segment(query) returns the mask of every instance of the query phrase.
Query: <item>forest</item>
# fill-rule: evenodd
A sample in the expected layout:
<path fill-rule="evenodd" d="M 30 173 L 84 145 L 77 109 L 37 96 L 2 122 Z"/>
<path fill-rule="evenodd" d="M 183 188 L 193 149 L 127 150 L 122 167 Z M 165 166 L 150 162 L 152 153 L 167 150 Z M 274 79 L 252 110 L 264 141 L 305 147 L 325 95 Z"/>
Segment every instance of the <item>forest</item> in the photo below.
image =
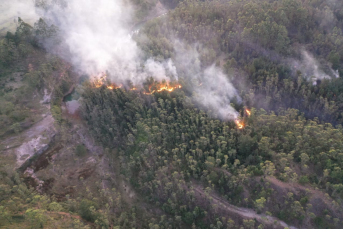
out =
<path fill-rule="evenodd" d="M 132 27 L 144 21 L 138 32 L 130 36 L 140 49 L 143 60 L 174 61 L 178 75 L 169 82 L 156 80 L 151 73 L 140 86 L 129 80 L 122 85 L 116 81 L 116 73 L 106 71 L 100 80 L 76 70 L 76 66 L 59 54 L 63 36 L 60 28 L 42 17 L 31 26 L 19 17 L 15 31 L 4 33 L 0 43 L 0 228 L 189 228 L 215 229 L 230 228 L 341 228 L 343 215 L 343 77 L 343 2 L 336 0 L 171 0 L 131 0 L 135 16 L 132 22 Z M 237 92 L 227 105 L 236 111 L 237 118 L 223 118 L 214 110 L 200 104 L 197 96 L 209 96 L 207 83 L 216 81 L 220 71 Z M 10 152 L 23 144 L 22 140 L 42 119 L 43 114 L 52 116 L 53 139 L 41 153 L 34 149 L 34 155 L 18 167 L 18 158 Z M 75 114 L 68 114 L 67 96 L 76 97 L 80 106 Z M 221 69 L 199 82 L 196 75 L 214 68 Z M 166 13 L 152 17 L 152 12 L 162 6 Z M 47 8 L 48 1 L 36 1 L 36 8 Z M 62 4 L 59 0 L 48 4 Z M 42 136 L 49 136 L 49 129 Z"/>

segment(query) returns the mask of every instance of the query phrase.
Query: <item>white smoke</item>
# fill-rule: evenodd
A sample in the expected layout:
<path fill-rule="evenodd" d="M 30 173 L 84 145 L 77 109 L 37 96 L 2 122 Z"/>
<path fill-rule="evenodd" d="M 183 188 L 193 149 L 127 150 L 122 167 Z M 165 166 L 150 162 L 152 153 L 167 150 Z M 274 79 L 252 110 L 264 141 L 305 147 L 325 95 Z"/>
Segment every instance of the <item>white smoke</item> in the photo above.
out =
<path fill-rule="evenodd" d="M 37 9 L 35 7 L 34 1 L 28 0 L 0 0 L 0 33 L 4 34 L 5 32 L 9 31 L 14 32 L 16 28 L 17 24 L 18 18 L 19 17 L 25 21 L 33 24 L 39 17 L 37 13 L 36 12 Z"/>
<path fill-rule="evenodd" d="M 131 7 L 120 0 L 113 1 L 107 0 L 70 0 L 65 8 L 57 7 L 53 7 L 47 15 L 50 20 L 59 27 L 62 33 L 64 44 L 70 51 L 63 53 L 59 53 L 64 58 L 68 60 L 81 70 L 91 75 L 96 75 L 100 72 L 109 71 L 111 78 L 115 83 L 125 83 L 128 79 L 135 85 L 143 83 L 148 77 L 152 77 L 156 80 L 160 81 L 165 80 L 177 80 L 179 71 L 183 73 L 183 77 L 188 81 L 193 81 L 202 82 L 202 87 L 193 87 L 195 100 L 205 108 L 209 109 L 220 118 L 225 119 L 230 119 L 237 118 L 238 114 L 230 105 L 230 101 L 234 96 L 238 97 L 235 89 L 221 70 L 213 66 L 203 70 L 201 66 L 198 53 L 193 49 L 185 50 L 183 45 L 177 42 L 175 44 L 177 69 L 170 59 L 163 62 L 158 62 L 151 58 L 145 61 L 142 59 L 143 54 L 132 37 L 132 31 L 128 30 L 133 12 Z"/>
<path fill-rule="evenodd" d="M 178 41 L 175 41 L 174 47 L 176 54 L 175 63 L 179 72 L 180 78 L 182 76 L 192 89 L 193 91 L 193 97 L 198 104 L 209 110 L 220 119 L 227 120 L 236 119 L 239 114 L 230 104 L 233 98 L 236 98 L 238 102 L 242 102 L 236 90 L 229 80 L 228 76 L 224 74 L 222 70 L 214 65 L 209 66 L 203 70 L 201 63 L 200 56 L 197 50 L 201 46 L 195 45 L 191 47 L 187 47 Z"/>
<path fill-rule="evenodd" d="M 326 73 L 321 69 L 323 68 L 321 64 L 314 58 L 315 57 L 305 50 L 301 50 L 302 60 L 299 61 L 293 59 L 289 62 L 291 62 L 291 64 L 295 70 L 300 70 L 305 78 L 308 80 L 312 80 L 314 85 L 316 85 L 316 80 L 330 79 L 334 78 L 332 77 L 338 78 L 339 76 L 338 70 L 336 71 L 331 68 L 332 67 L 327 67 L 329 72 L 332 74 Z"/>
<path fill-rule="evenodd" d="M 208 109 L 217 114 L 219 118 L 224 119 L 235 119 L 238 117 L 238 113 L 230 104 L 231 100 L 235 97 L 240 101 L 240 98 L 236 90 L 230 82 L 227 77 L 221 70 L 213 65 L 203 71 L 202 80 L 202 84 L 197 91 L 196 99 L 199 103 L 203 105 Z"/>
<path fill-rule="evenodd" d="M 175 68 L 170 60 L 164 62 L 160 62 L 150 59 L 145 62 L 142 57 L 143 56 L 135 41 L 133 40 L 129 30 L 131 17 L 133 13 L 132 8 L 123 1 L 119 0 L 114 1 L 106 0 L 69 0 L 65 7 L 55 6 L 51 6 L 45 16 L 51 22 L 59 27 L 63 39 L 62 48 L 59 48 L 58 54 L 63 58 L 69 61 L 79 70 L 90 75 L 98 75 L 98 73 L 108 71 L 114 82 L 121 83 L 130 80 L 135 84 L 140 84 L 148 77 L 152 76 L 157 80 L 168 80 L 177 78 Z"/>
<path fill-rule="evenodd" d="M 142 84 L 149 76 L 158 81 L 178 80 L 179 71 L 181 72 L 186 82 L 195 82 L 193 86 L 194 98 L 198 103 L 223 119 L 232 119 L 237 117 L 238 113 L 230 106 L 230 102 L 233 97 L 239 98 L 235 89 L 220 69 L 213 66 L 203 70 L 200 62 L 199 55 L 194 46 L 186 49 L 180 42 L 175 42 L 176 59 L 174 58 L 177 68 L 172 60 L 157 61 L 152 58 L 145 60 L 144 55 L 132 38 L 132 32 L 128 28 L 132 27 L 131 17 L 134 13 L 132 7 L 123 0 L 72 0 L 68 1 L 58 0 L 35 0 L 45 12 L 41 15 L 50 23 L 56 25 L 59 29 L 62 42 L 57 49 L 50 49 L 72 64 L 80 72 L 95 76 L 107 71 L 113 82 L 118 84 L 125 83 L 129 80 L 135 85 Z M 199 82 L 203 86 L 198 86 Z"/>
<path fill-rule="evenodd" d="M 331 77 L 323 72 L 319 67 L 320 66 L 318 62 L 311 54 L 306 51 L 303 50 L 302 53 L 303 58 L 302 65 L 301 67 L 306 75 L 307 76 L 309 77 L 314 76 L 318 79 L 330 79 Z"/>
<path fill-rule="evenodd" d="M 164 75 L 165 76 L 168 76 L 170 78 L 174 78 L 172 79 L 178 80 L 178 76 L 176 68 L 174 65 L 173 61 L 170 59 L 169 59 L 165 62 L 161 63 L 156 61 L 152 59 L 148 59 L 145 64 L 145 71 L 156 80 L 161 81 L 165 79 Z"/>

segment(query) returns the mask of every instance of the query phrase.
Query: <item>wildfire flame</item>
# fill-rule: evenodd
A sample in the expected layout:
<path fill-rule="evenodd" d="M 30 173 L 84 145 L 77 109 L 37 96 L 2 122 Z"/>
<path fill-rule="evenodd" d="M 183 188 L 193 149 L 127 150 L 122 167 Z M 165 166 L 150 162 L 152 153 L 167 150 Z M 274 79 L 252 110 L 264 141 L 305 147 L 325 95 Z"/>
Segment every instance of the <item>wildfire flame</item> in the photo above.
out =
<path fill-rule="evenodd" d="M 235 121 L 235 123 L 238 129 L 242 129 L 246 126 L 245 125 L 246 118 L 243 117 L 242 119 L 237 118 Z M 251 115 L 251 111 L 250 110 L 246 108 L 245 110 L 244 108 L 244 111 L 248 117 L 249 116 Z"/>
<path fill-rule="evenodd" d="M 172 86 L 170 84 L 166 83 L 155 83 L 154 85 L 150 85 L 149 87 L 149 91 L 147 92 L 143 92 L 144 94 L 149 95 L 153 94 L 157 92 L 167 91 L 170 92 L 174 91 L 175 89 L 179 89 L 183 87 L 179 84 Z M 100 88 L 102 86 L 106 83 L 107 75 L 104 73 L 102 73 L 97 76 L 95 81 L 93 83 L 96 88 Z M 112 84 L 107 86 L 106 85 L 107 89 L 111 90 L 115 89 L 122 88 L 122 85 L 117 86 L 116 84 Z M 133 87 L 130 89 L 128 90 L 135 91 L 139 89 L 137 87 Z M 151 90 L 152 86 L 155 89 Z"/>
<path fill-rule="evenodd" d="M 106 80 L 107 76 L 106 74 L 102 73 L 99 75 L 99 79 L 97 79 L 94 83 L 95 87 L 98 88 L 102 86 Z"/>
<path fill-rule="evenodd" d="M 157 92 L 166 91 L 172 92 L 173 91 L 176 89 L 179 89 L 183 87 L 180 85 L 179 85 L 172 87 L 168 85 L 164 85 L 166 86 L 161 86 L 160 88 L 156 90 Z M 152 93 L 156 92 L 154 91 L 155 92 L 150 92 Z"/>
<path fill-rule="evenodd" d="M 122 85 L 117 86 L 115 85 L 111 85 L 107 86 L 107 89 L 114 90 L 112 89 L 117 89 L 122 87 Z"/>
<path fill-rule="evenodd" d="M 173 86 L 166 84 L 157 84 L 153 86 L 151 86 L 153 85 L 149 86 L 149 92 L 143 92 L 143 94 L 150 95 L 155 93 L 158 92 L 166 91 L 171 92 L 175 90 L 175 89 L 179 89 L 183 87 L 179 84 L 178 84 L 174 86 Z M 150 88 L 154 87 L 155 89 L 153 90 Z"/>
<path fill-rule="evenodd" d="M 96 88 L 100 88 L 101 86 L 105 84 L 107 77 L 108 76 L 104 73 L 102 73 L 98 75 L 96 80 L 94 81 L 94 85 Z M 105 87 L 110 90 L 117 89 L 122 87 L 122 85 L 117 86 L 116 84 L 112 84 Z"/>
<path fill-rule="evenodd" d="M 236 121 L 235 119 L 235 122 L 237 126 L 238 129 L 243 129 L 244 127 L 244 123 L 241 121 L 237 119 Z"/>
<path fill-rule="evenodd" d="M 148 92 L 143 92 L 143 94 L 148 95 L 150 95 L 156 91 L 154 91 L 150 93 Z"/>
<path fill-rule="evenodd" d="M 179 84 L 178 84 L 174 86 L 169 85 L 166 83 L 161 83 L 154 85 L 155 90 L 151 90 L 152 86 L 151 84 L 149 87 L 149 92 L 143 92 L 143 94 L 150 95 L 155 93 L 158 92 L 166 91 L 171 92 L 175 90 L 176 89 L 180 89 L 183 87 Z M 94 86 L 97 88 L 101 87 L 105 83 L 107 76 L 106 74 L 102 73 L 101 73 L 98 79 L 94 81 Z M 235 125 L 236 123 L 238 129 L 243 129 L 244 127 L 244 123 L 242 120 L 236 119 L 235 121 Z M 122 85 L 117 86 L 116 84 L 112 84 L 112 85 L 105 86 L 110 90 L 117 89 L 122 87 Z M 251 115 L 251 111 L 249 109 L 245 109 L 246 114 L 249 116 Z M 137 90 L 137 87 L 132 87 L 130 90 L 134 91 Z M 201 82 L 199 86 L 203 85 L 202 84 Z"/>

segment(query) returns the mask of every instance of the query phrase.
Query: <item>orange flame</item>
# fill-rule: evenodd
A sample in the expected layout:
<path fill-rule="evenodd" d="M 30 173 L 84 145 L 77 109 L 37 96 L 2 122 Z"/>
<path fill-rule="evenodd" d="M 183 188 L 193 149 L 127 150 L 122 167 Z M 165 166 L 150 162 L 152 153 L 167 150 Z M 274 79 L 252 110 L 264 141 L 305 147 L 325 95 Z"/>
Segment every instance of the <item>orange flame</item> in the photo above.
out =
<path fill-rule="evenodd" d="M 112 89 L 117 89 L 122 87 L 122 85 L 117 86 L 115 85 L 111 85 L 107 86 L 107 89 L 114 90 Z"/>
<path fill-rule="evenodd" d="M 245 109 L 245 111 L 249 117 L 251 115 L 251 111 L 247 109 Z"/>
<path fill-rule="evenodd" d="M 101 73 L 99 77 L 99 79 L 94 82 L 95 87 L 98 88 L 102 86 L 103 85 L 105 80 L 106 80 L 107 76 L 106 74 L 102 73 Z"/>
<path fill-rule="evenodd" d="M 156 90 L 152 90 L 151 92 L 151 87 L 153 86 L 149 86 L 149 92 L 143 92 L 144 94 L 149 95 L 153 94 L 157 92 L 167 91 L 170 92 L 174 91 L 175 89 L 179 89 L 183 87 L 179 84 L 175 85 L 176 86 L 171 86 L 167 84 L 159 84 L 157 85 L 156 86 Z"/>
<path fill-rule="evenodd" d="M 235 119 L 235 122 L 237 126 L 238 129 L 243 129 L 244 127 L 244 123 L 241 121 L 237 119 L 236 121 Z"/>
<path fill-rule="evenodd" d="M 174 91 L 175 89 L 179 89 L 183 87 L 179 84 L 178 84 L 174 86 L 168 85 L 168 83 L 159 83 L 155 82 L 154 85 L 150 85 L 149 88 L 149 90 L 145 92 L 143 92 L 144 94 L 149 95 L 153 94 L 157 92 L 167 91 L 170 92 Z M 106 82 L 107 75 L 104 73 L 100 73 L 96 78 L 93 83 L 94 85 L 94 87 L 99 88 L 105 84 Z M 122 85 L 117 86 L 116 84 L 112 84 L 105 87 L 110 90 L 117 89 L 122 87 Z M 135 91 L 139 89 L 137 87 L 133 87 L 130 89 L 128 90 Z M 152 87 L 154 87 L 154 90 L 151 90 Z"/>
<path fill-rule="evenodd" d="M 158 90 L 157 88 L 157 92 L 166 91 L 172 92 L 173 91 L 176 89 L 179 89 L 183 87 L 181 85 L 177 85 L 173 87 L 172 87 L 168 85 L 164 85 L 166 86 L 161 86 Z M 151 93 L 153 93 L 152 91 Z"/>
<path fill-rule="evenodd" d="M 143 92 L 143 94 L 148 95 L 150 95 L 156 92 L 156 90 L 151 91 L 153 92 Z"/>

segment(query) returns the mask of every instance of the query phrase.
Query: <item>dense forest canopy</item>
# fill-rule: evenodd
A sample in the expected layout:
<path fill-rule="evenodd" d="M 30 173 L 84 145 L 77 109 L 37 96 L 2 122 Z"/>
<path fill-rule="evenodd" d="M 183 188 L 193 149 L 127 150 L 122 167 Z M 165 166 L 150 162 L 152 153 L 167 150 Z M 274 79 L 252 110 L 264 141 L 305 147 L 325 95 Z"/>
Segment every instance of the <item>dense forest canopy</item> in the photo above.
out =
<path fill-rule="evenodd" d="M 90 57 L 76 59 L 74 47 L 68 46 L 64 24 L 54 24 L 52 19 L 41 17 L 33 26 L 18 17 L 16 30 L 7 32 L 0 40 L 0 148 L 4 153 L 0 153 L 0 227 L 10 228 L 260 228 L 341 228 L 343 211 L 343 79 L 343 2 L 336 0 L 230 0 L 178 1 L 137 0 L 123 3 L 123 8 L 132 10 L 133 17 L 127 23 L 130 29 L 118 27 L 118 35 L 108 44 L 116 44 L 117 39 L 129 39 L 124 49 L 135 53 L 108 51 L 118 62 L 108 69 L 96 75 L 78 70 L 80 66 L 93 66 L 94 62 L 75 64 Z M 8 153 L 22 146 L 22 140 L 43 118 L 50 115 L 54 121 L 52 139 L 42 151 L 34 149 L 34 155 L 19 166 L 17 157 Z M 68 7 L 68 3 L 60 1 L 35 1 L 35 8 L 47 11 L 55 6 Z M 68 113 L 67 96 L 72 97 L 80 106 L 75 114 Z M 75 17 L 76 25 L 84 25 L 83 20 Z M 105 46 L 97 44 L 101 54 Z M 168 78 L 161 80 L 164 73 Z M 48 131 L 41 136 L 50 135 Z"/>

